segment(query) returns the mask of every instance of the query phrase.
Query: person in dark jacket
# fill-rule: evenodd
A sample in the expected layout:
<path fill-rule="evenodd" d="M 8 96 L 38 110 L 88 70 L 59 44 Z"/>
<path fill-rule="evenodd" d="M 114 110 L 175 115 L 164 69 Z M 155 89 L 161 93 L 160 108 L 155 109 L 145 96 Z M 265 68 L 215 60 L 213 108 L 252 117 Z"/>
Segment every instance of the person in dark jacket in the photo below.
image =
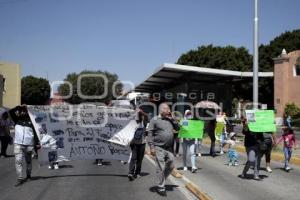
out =
<path fill-rule="evenodd" d="M 247 161 L 244 168 L 241 176 L 242 178 L 246 178 L 248 170 L 249 170 L 252 165 L 254 168 L 254 175 L 253 179 L 256 180 L 260 180 L 259 174 L 260 164 L 259 160 L 260 150 L 258 139 L 257 140 L 258 135 L 261 135 L 258 133 L 254 133 L 250 131 L 248 125 L 246 121 L 246 119 L 242 119 L 243 129 L 243 133 L 245 136 L 244 140 L 244 144 L 246 149 L 247 157 Z"/>

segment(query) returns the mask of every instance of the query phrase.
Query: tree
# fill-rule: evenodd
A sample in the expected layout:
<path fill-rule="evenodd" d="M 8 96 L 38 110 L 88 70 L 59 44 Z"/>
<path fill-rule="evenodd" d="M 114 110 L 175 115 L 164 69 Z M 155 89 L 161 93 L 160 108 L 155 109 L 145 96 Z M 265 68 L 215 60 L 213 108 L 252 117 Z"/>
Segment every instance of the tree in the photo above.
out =
<path fill-rule="evenodd" d="M 219 69 L 241 71 L 251 71 L 252 67 L 252 56 L 249 54 L 247 49 L 243 47 L 238 48 L 231 46 L 222 47 L 218 46 L 209 45 L 207 46 L 203 46 L 199 47 L 195 50 L 191 50 L 185 54 L 181 55 L 177 62 L 179 64 L 195 66 L 212 68 Z M 251 99 L 252 95 L 252 87 L 250 83 L 239 82 L 239 84 L 233 84 L 233 96 L 239 99 Z"/>
<path fill-rule="evenodd" d="M 74 73 L 72 73 L 68 74 L 64 80 L 69 82 L 72 86 L 73 90 L 73 94 L 70 98 L 65 100 L 69 103 L 74 104 L 79 104 L 85 102 L 101 102 L 105 103 L 115 98 L 113 94 L 120 95 L 123 87 L 122 84 L 117 84 L 115 88 L 113 88 L 113 84 L 117 81 L 118 81 L 118 76 L 105 71 L 105 72 L 99 70 L 97 71 L 92 71 L 86 70 L 79 73 L 80 74 Z M 77 85 L 78 79 L 80 75 L 84 75 L 86 74 L 103 75 L 107 78 L 108 82 L 108 85 L 107 89 L 108 92 L 106 96 L 100 99 L 95 99 L 91 98 L 83 99 L 79 97 L 77 89 Z M 96 96 L 101 96 L 104 92 L 104 81 L 102 78 L 98 77 L 94 76 L 96 77 L 83 77 L 81 80 L 81 92 L 83 95 Z M 59 94 L 63 96 L 66 96 L 70 94 L 70 88 L 68 84 L 62 84 L 58 89 Z"/>
<path fill-rule="evenodd" d="M 218 69 L 245 71 L 249 71 L 252 67 L 252 56 L 249 54 L 247 49 L 243 47 L 238 48 L 231 46 L 222 47 L 218 46 L 209 45 L 207 46 L 203 46 L 199 47 L 195 50 L 191 50 L 185 54 L 181 55 L 177 62 L 179 64 L 197 66 L 202 67 L 206 67 Z"/>
<path fill-rule="evenodd" d="M 243 47 L 236 48 L 232 46 L 221 47 L 209 45 L 199 47 L 195 50 L 191 50 L 185 54 L 181 55 L 177 62 L 179 64 L 213 68 L 218 69 L 223 69 L 241 71 L 252 71 L 252 55 L 249 54 L 247 49 Z M 270 72 L 274 72 L 274 63 L 273 58 L 278 57 L 284 48 L 288 52 L 300 49 L 300 29 L 286 32 L 275 38 L 266 45 L 260 45 L 259 50 L 259 71 Z M 269 107 L 273 107 L 274 101 L 274 85 L 273 78 L 264 78 L 259 80 L 259 101 L 262 103 L 266 103 Z M 249 100 L 252 99 L 252 83 L 251 81 L 247 83 L 235 84 L 233 87 L 233 94 L 236 98 Z"/>
<path fill-rule="evenodd" d="M 21 83 L 21 100 L 22 104 L 35 105 L 42 105 L 46 103 L 50 96 L 50 86 L 48 80 L 47 80 L 43 78 L 39 78 L 32 76 L 27 76 L 22 78 Z"/>
<path fill-rule="evenodd" d="M 289 52 L 300 49 L 300 29 L 297 30 L 291 31 L 286 32 L 275 38 L 268 44 L 266 45 L 260 45 L 259 50 L 259 70 L 262 71 L 273 72 L 274 70 L 274 63 L 273 58 L 274 58 L 278 57 L 281 53 L 284 48 L 288 52 Z M 274 83 L 273 79 L 267 78 L 269 79 L 261 79 L 259 83 L 259 98 L 260 100 L 264 100 L 268 105 L 273 105 L 274 99 Z"/>

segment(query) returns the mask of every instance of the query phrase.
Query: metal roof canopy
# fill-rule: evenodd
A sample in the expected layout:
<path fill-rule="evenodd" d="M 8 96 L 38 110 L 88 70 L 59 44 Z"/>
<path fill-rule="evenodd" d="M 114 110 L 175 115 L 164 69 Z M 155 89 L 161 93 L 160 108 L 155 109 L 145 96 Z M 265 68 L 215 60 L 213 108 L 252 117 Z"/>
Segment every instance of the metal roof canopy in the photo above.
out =
<path fill-rule="evenodd" d="M 183 65 L 165 63 L 154 71 L 155 72 L 144 81 L 135 87 L 134 91 L 139 92 L 144 92 L 148 93 L 155 92 L 162 89 L 166 89 L 166 86 L 175 83 L 188 75 L 188 80 L 192 81 L 201 82 L 219 82 L 232 81 L 239 80 L 245 78 L 253 78 L 253 72 L 246 72 L 227 70 L 209 68 Z M 259 77 L 272 77 L 274 76 L 273 72 L 259 72 Z"/>

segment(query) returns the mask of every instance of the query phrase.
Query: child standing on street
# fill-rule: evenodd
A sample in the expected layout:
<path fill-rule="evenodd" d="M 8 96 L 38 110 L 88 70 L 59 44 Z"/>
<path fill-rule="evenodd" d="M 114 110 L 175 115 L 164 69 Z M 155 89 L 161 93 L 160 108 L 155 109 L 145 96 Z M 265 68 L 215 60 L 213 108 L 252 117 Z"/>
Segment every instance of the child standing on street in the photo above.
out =
<path fill-rule="evenodd" d="M 228 158 L 229 158 L 228 165 L 231 166 L 238 166 L 239 164 L 238 159 L 238 155 L 239 157 L 238 153 L 235 148 L 236 144 L 236 142 L 237 142 L 235 137 L 237 133 L 231 132 L 229 138 L 226 142 L 228 145 L 229 143 Z"/>
<path fill-rule="evenodd" d="M 291 158 L 292 154 L 293 146 L 296 150 L 296 139 L 294 133 L 294 132 L 291 128 L 287 127 L 284 127 L 283 130 L 283 135 L 280 137 L 278 142 L 276 143 L 278 144 L 283 141 L 283 148 L 285 159 L 285 163 L 284 168 L 286 172 L 289 172 L 291 169 L 290 165 L 289 167 L 289 162 Z"/>

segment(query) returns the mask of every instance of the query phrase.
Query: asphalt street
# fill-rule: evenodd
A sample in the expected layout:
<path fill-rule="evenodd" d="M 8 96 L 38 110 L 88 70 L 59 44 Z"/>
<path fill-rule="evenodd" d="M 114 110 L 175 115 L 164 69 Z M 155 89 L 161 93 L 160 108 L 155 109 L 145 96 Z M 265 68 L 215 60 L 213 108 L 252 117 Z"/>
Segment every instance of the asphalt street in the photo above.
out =
<path fill-rule="evenodd" d="M 271 162 L 273 172 L 269 173 L 264 170 L 265 162 L 263 161 L 261 166 L 262 168 L 260 172 L 261 181 L 256 181 L 251 179 L 243 179 L 239 178 L 246 161 L 246 156 L 243 154 L 240 155 L 240 166 L 236 167 L 225 165 L 227 161 L 227 154 L 213 158 L 204 153 L 209 153 L 209 148 L 206 146 L 202 147 L 203 157 L 197 157 L 197 167 L 199 167 L 197 174 L 193 174 L 189 171 L 182 171 L 182 158 L 180 157 L 176 158 L 176 165 L 180 171 L 190 180 L 198 185 L 200 189 L 207 193 L 215 200 L 286 200 L 284 199 L 293 200 L 300 200 L 300 168 L 293 166 L 293 170 L 288 173 L 282 169 L 284 163 L 275 162 Z M 250 178 L 253 171 L 250 169 L 248 173 Z"/>
<path fill-rule="evenodd" d="M 106 162 L 104 166 L 96 166 L 91 160 L 87 161 L 82 161 L 64 162 L 60 170 L 50 170 L 46 167 L 39 167 L 36 160 L 34 160 L 33 175 L 33 180 L 19 187 L 14 187 L 16 179 L 14 163 L 14 157 L 9 158 L 0 159 L 0 199 L 3 200 L 81 200 L 119 200 L 123 199 L 138 200 L 153 200 L 166 199 L 165 197 L 160 197 L 155 191 L 156 178 L 154 166 L 145 158 L 143 168 L 143 177 L 132 182 L 128 182 L 127 175 L 128 165 L 124 165 L 117 161 Z M 177 200 L 182 200 L 186 198 L 175 183 L 167 182 L 167 199 Z M 11 155 L 11 146 L 9 152 Z"/>

